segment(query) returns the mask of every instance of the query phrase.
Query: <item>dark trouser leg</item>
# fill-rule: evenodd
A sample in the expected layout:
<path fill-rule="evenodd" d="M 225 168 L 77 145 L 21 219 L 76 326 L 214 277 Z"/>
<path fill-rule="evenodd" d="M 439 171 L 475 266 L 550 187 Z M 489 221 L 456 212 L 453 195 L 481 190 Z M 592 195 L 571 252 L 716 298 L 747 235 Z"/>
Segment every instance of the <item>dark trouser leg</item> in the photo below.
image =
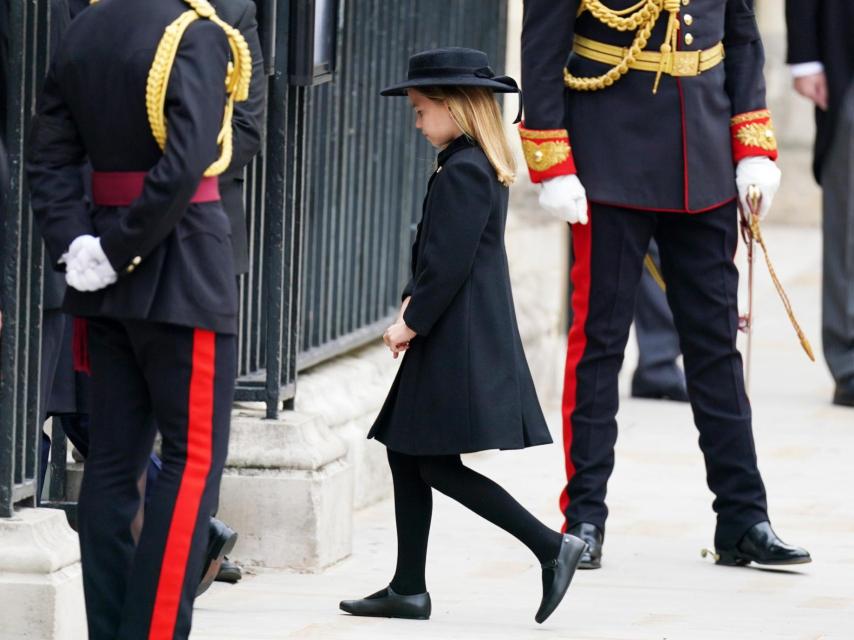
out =
<path fill-rule="evenodd" d="M 146 471 L 146 481 L 145 496 L 144 500 L 146 507 L 149 505 L 156 485 L 157 479 L 162 469 L 162 462 L 157 454 L 151 453 Z"/>
<path fill-rule="evenodd" d="M 65 317 L 61 310 L 44 310 L 42 317 L 42 341 L 39 396 L 40 400 L 40 424 L 44 424 L 47 419 L 48 408 L 50 403 L 50 392 L 53 386 L 54 379 L 62 348 L 65 325 Z M 36 497 L 40 501 L 49 459 L 49 455 L 51 443 L 50 439 L 42 430 L 41 437 L 39 479 Z"/>
<path fill-rule="evenodd" d="M 402 595 L 414 595 L 426 592 L 425 570 L 428 542 L 432 513 L 432 491 L 420 475 L 417 458 L 388 450 L 388 460 L 392 472 L 398 549 L 396 570 L 390 585 L 395 592 Z"/>
<path fill-rule="evenodd" d="M 89 418 L 88 414 L 65 414 L 59 417 L 60 423 L 65 434 L 68 439 L 82 456 L 84 459 L 88 456 L 89 444 Z"/>
<path fill-rule="evenodd" d="M 663 389 L 682 384 L 682 375 L 678 368 L 676 361 L 680 354 L 679 341 L 672 315 L 667 303 L 665 292 L 646 267 L 640 281 L 634 317 L 634 321 L 639 354 L 635 377 L 646 385 Z M 657 243 L 651 242 L 648 253 L 656 265 L 660 265 Z"/>
<path fill-rule="evenodd" d="M 573 266 L 571 270 L 572 292 L 572 324 L 569 335 L 562 408 L 563 418 L 563 439 L 568 483 L 559 501 L 566 518 L 565 527 L 569 528 L 581 522 L 591 523 L 603 530 L 608 511 L 605 502 L 607 483 L 614 466 L 614 447 L 617 435 L 618 378 L 628 337 L 644 260 L 655 225 L 654 214 L 592 204 L 589 225 L 574 225 L 572 229 Z"/>
<path fill-rule="evenodd" d="M 225 462 L 236 369 L 236 336 L 215 334 L 209 331 L 145 322 L 126 322 L 127 326 L 151 396 L 151 407 L 163 440 L 163 466 L 149 506 L 131 572 L 119 636 L 124 640 L 146 639 L 150 640 L 185 639 L 189 635 L 194 597 L 200 579 L 209 533 L 208 522 L 217 500 L 222 470 Z M 151 451 L 150 445 L 143 453 L 142 471 Z"/>
<path fill-rule="evenodd" d="M 471 469 L 464 466 L 459 456 L 422 456 L 416 458 L 423 480 L 430 486 L 457 501 L 475 513 L 514 536 L 529 548 L 542 563 L 556 557 L 561 544 L 562 536 L 547 527 L 523 507 L 498 484 Z"/>
<path fill-rule="evenodd" d="M 92 319 L 89 325 L 89 345 L 92 370 L 92 402 L 88 442 L 89 448 L 79 502 L 78 517 L 85 593 L 90 640 L 114 640 L 120 637 L 119 625 L 135 549 L 130 526 L 139 506 L 138 479 L 144 468 L 155 437 L 154 431 L 148 428 L 147 417 L 150 413 L 148 389 L 125 328 L 120 322 Z"/>
<path fill-rule="evenodd" d="M 823 206 L 823 272 L 822 295 L 822 338 L 824 355 L 830 370 L 837 384 L 854 385 L 854 180 L 851 175 L 854 170 L 854 83 L 852 83 L 838 118 L 833 143 L 822 168 Z"/>
<path fill-rule="evenodd" d="M 706 464 L 708 486 L 716 496 L 713 507 L 719 517 L 715 539 L 717 547 L 733 547 L 752 524 L 768 519 L 764 486 L 758 469 L 752 431 L 750 406 L 745 392 L 742 359 L 736 348 L 738 325 L 737 291 L 738 272 L 733 262 L 737 241 L 737 212 L 735 202 L 709 212 L 695 215 L 675 214 L 660 214 L 656 235 L 659 245 L 668 298 L 680 336 L 690 399 Z"/>

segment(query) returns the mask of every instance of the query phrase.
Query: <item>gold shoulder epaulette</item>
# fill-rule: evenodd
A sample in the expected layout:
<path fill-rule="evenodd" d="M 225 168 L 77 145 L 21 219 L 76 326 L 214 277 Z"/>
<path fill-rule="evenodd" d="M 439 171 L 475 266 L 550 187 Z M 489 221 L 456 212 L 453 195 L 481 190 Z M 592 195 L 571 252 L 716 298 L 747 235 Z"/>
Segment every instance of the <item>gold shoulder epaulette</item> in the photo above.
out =
<path fill-rule="evenodd" d="M 221 148 L 221 155 L 205 172 L 204 176 L 216 176 L 225 171 L 231 162 L 232 152 L 232 120 L 234 103 L 248 98 L 252 69 L 251 51 L 241 33 L 218 17 L 212 5 L 206 0 L 184 0 L 191 7 L 167 27 L 158 45 L 148 77 L 146 91 L 146 108 L 153 136 L 162 150 L 165 149 L 167 133 L 165 110 L 166 93 L 169 79 L 182 37 L 190 24 L 199 19 L 208 19 L 222 28 L 228 38 L 232 59 L 229 63 L 225 79 L 226 91 L 226 102 L 222 126 L 217 141 Z"/>

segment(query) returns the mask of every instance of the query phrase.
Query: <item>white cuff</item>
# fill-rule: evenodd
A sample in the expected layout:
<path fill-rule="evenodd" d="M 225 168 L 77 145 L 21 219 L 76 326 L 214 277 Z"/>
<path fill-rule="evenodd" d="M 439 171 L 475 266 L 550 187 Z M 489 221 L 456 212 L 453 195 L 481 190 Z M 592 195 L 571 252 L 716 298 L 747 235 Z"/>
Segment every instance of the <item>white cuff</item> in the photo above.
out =
<path fill-rule="evenodd" d="M 799 78 L 818 74 L 824 72 L 824 65 L 818 61 L 807 62 L 788 65 L 793 78 Z"/>

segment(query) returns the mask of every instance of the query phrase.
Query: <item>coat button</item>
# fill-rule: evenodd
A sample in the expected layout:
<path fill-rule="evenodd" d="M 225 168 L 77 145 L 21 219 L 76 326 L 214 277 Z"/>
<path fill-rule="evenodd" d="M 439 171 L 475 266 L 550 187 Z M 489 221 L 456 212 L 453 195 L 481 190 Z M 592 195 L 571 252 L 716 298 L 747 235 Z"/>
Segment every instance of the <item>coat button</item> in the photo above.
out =
<path fill-rule="evenodd" d="M 682 5 L 684 6 L 688 6 L 690 4 L 690 0 L 682 0 Z"/>
<path fill-rule="evenodd" d="M 686 33 L 684 38 L 685 44 L 689 46 L 693 43 L 694 39 L 693 35 L 690 33 Z"/>
<path fill-rule="evenodd" d="M 694 20 L 692 15 L 688 14 L 686 14 L 683 19 L 685 25 L 691 26 L 693 24 Z"/>
<path fill-rule="evenodd" d="M 132 259 L 130 264 L 126 268 L 126 273 L 132 273 L 138 265 L 142 262 L 142 258 L 139 256 L 137 256 Z"/>

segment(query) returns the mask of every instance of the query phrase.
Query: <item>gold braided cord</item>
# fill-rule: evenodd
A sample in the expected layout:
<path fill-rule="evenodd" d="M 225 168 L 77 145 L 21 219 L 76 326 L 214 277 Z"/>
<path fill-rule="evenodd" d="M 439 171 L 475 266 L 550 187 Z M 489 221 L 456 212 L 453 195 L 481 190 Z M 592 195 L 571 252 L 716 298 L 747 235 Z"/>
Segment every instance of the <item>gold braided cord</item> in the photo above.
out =
<path fill-rule="evenodd" d="M 644 264 L 648 272 L 653 279 L 662 291 L 666 292 L 666 284 L 662 274 L 651 255 L 647 253 L 644 259 Z"/>
<path fill-rule="evenodd" d="M 672 69 L 673 59 L 672 53 L 676 51 L 679 24 L 680 0 L 642 0 L 631 7 L 621 10 L 615 10 L 608 7 L 600 0 L 581 0 L 579 14 L 586 10 L 601 23 L 619 31 L 637 31 L 632 44 L 626 51 L 621 61 L 602 75 L 591 77 L 576 77 L 564 68 L 564 82 L 567 87 L 579 91 L 592 91 L 601 90 L 611 86 L 628 72 L 640 52 L 645 49 L 655 25 L 663 11 L 669 14 L 665 39 L 660 48 L 662 55 L 661 62 L 656 75 L 653 93 L 657 92 L 661 74 Z"/>
<path fill-rule="evenodd" d="M 167 134 L 167 129 L 165 115 L 166 88 L 182 37 L 189 25 L 200 17 L 195 11 L 190 10 L 183 13 L 167 27 L 158 45 L 153 62 L 148 74 L 146 90 L 146 108 L 152 133 L 161 150 L 165 149 Z"/>
<path fill-rule="evenodd" d="M 759 244 L 762 249 L 766 264 L 773 283 L 778 294 L 782 302 L 789 319 L 798 337 L 802 347 L 811 361 L 815 362 L 815 357 L 810 343 L 799 323 L 796 317 L 790 300 L 779 279 L 769 256 L 765 242 L 760 229 L 758 216 L 752 215 L 750 223 L 750 232 L 753 237 Z"/>
<path fill-rule="evenodd" d="M 222 28 L 228 39 L 231 55 L 225 79 L 226 99 L 222 127 L 216 140 L 221 149 L 220 156 L 205 172 L 204 176 L 216 176 L 225 171 L 230 164 L 233 152 L 232 125 L 234 103 L 248 99 L 252 68 L 251 52 L 245 40 L 240 32 L 220 19 L 212 6 L 207 0 L 184 0 L 191 7 L 167 27 L 159 44 L 147 79 L 146 96 L 146 108 L 152 133 L 161 150 L 165 149 L 167 134 L 165 111 L 166 92 L 171 71 L 183 36 L 190 24 L 201 18 L 210 20 Z"/>
<path fill-rule="evenodd" d="M 600 0 L 582 0 L 582 5 L 598 20 L 607 26 L 620 31 L 636 30 L 647 24 L 651 20 L 655 23 L 661 10 L 661 0 L 643 0 L 632 7 L 622 10 L 615 10 L 608 7 Z"/>
<path fill-rule="evenodd" d="M 742 216 L 746 221 L 750 237 L 760 244 L 771 279 L 780 298 L 790 321 L 800 341 L 802 347 L 811 361 L 815 361 L 814 353 L 809 341 L 796 318 L 791 302 L 781 283 L 770 258 L 760 226 L 760 222 L 758 213 L 761 201 L 761 192 L 757 187 L 750 185 L 747 198 L 749 213 L 742 212 Z"/>

